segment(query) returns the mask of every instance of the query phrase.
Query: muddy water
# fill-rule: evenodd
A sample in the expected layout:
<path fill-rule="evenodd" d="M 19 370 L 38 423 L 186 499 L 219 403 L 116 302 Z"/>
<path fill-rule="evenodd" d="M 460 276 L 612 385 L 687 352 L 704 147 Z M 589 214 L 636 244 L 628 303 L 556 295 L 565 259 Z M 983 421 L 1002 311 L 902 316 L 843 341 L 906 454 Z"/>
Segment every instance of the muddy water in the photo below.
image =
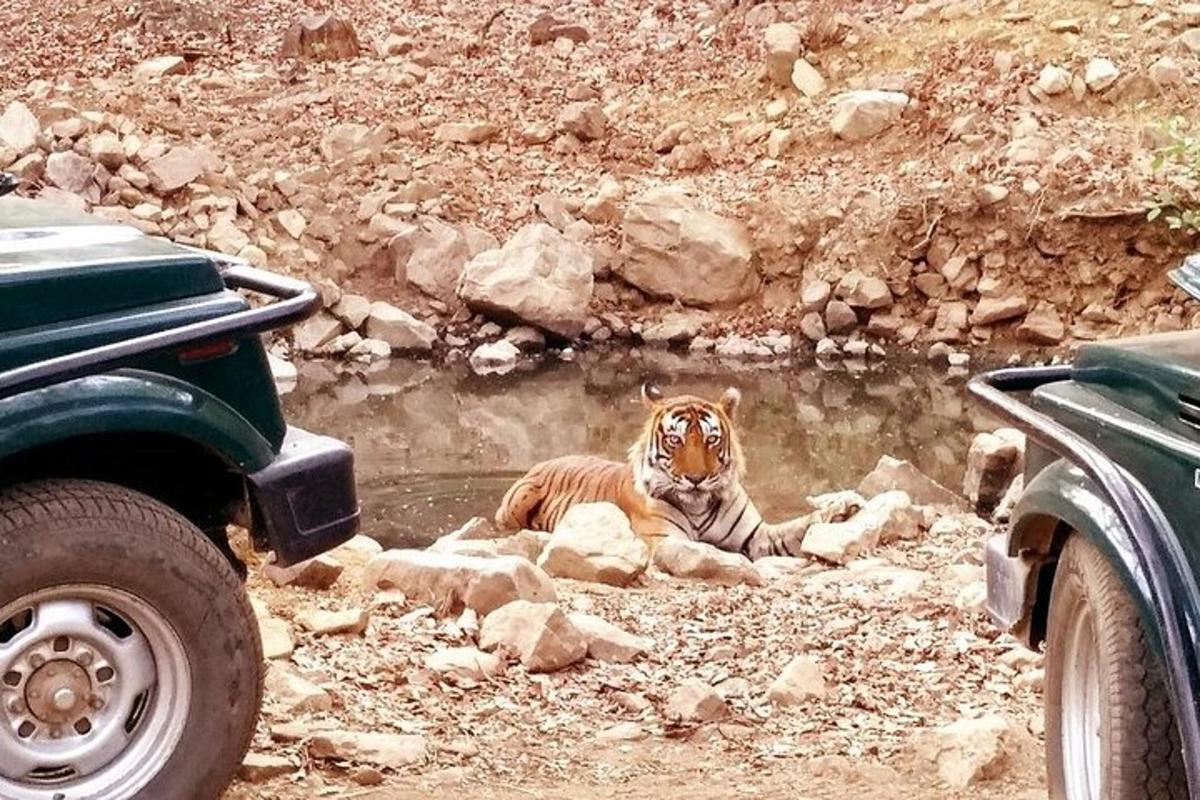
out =
<path fill-rule="evenodd" d="M 320 361 L 302 365 L 300 379 L 285 401 L 291 423 L 345 439 L 355 447 L 365 531 L 390 546 L 423 545 L 475 514 L 490 516 L 509 483 L 536 461 L 563 454 L 587 452 L 620 459 L 641 429 L 645 413 L 637 394 L 643 380 L 654 380 L 669 392 L 686 392 L 716 398 L 727 385 L 738 386 L 744 395 L 738 422 L 748 462 L 747 488 L 768 519 L 801 513 L 806 495 L 854 486 L 884 453 L 911 460 L 928 474 L 951 486 L 959 485 L 966 451 L 974 431 L 989 427 L 989 421 L 966 397 L 963 379 L 921 362 L 891 363 L 871 370 L 824 369 L 812 364 L 777 364 L 767 367 L 694 359 L 658 352 L 551 362 L 504 376 L 475 377 L 465 366 L 396 361 L 369 373 L 337 373 Z"/>

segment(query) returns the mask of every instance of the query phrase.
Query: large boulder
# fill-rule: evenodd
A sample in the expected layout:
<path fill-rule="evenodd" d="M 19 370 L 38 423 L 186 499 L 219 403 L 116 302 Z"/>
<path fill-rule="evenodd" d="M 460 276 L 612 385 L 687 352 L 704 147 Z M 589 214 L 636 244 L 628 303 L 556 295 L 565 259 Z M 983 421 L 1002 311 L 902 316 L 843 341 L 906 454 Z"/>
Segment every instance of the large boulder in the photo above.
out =
<path fill-rule="evenodd" d="M 586 247 L 569 239 L 546 223 L 533 223 L 522 228 L 500 248 L 483 252 L 473 258 L 463 267 L 457 295 L 472 309 L 533 325 L 572 340 L 582 332 L 593 291 L 593 255 Z"/>
<path fill-rule="evenodd" d="M 559 521 L 538 563 L 551 576 L 622 586 L 626 586 L 644 572 L 649 563 L 650 553 L 646 543 L 635 534 L 628 518 L 618 507 L 610 503 L 590 503 L 573 506 Z"/>
<path fill-rule="evenodd" d="M 397 283 L 405 280 L 427 294 L 448 304 L 457 301 L 457 289 L 463 269 L 468 260 L 482 251 L 499 247 L 499 242 L 488 233 L 473 229 L 469 239 L 466 230 L 450 225 L 434 217 L 426 216 L 418 219 L 415 224 L 408 225 L 389 242 Z"/>
<path fill-rule="evenodd" d="M 554 672 L 582 660 L 587 654 L 587 641 L 566 615 L 553 603 L 518 601 L 510 603 L 488 614 L 483 621 L 480 631 L 479 644 L 483 651 L 499 650 L 514 656 L 529 672 Z"/>
<path fill-rule="evenodd" d="M 654 552 L 654 563 L 660 570 L 677 577 L 699 579 L 722 585 L 748 584 L 757 586 L 765 583 L 764 578 L 749 559 L 739 553 L 733 553 L 721 550 L 711 545 L 686 539 L 681 536 L 670 536 L 659 543 Z"/>
<path fill-rule="evenodd" d="M 338 60 L 356 57 L 362 52 L 354 27 L 351 23 L 332 13 L 324 13 L 304 16 L 285 33 L 280 52 L 280 57 L 316 60 Z"/>
<path fill-rule="evenodd" d="M 759 289 L 759 279 L 754 266 L 752 244 L 748 232 L 740 222 L 722 217 L 701 207 L 678 186 L 652 188 L 636 197 L 629 204 L 622 223 L 622 258 L 613 266 L 621 277 L 649 294 L 701 306 L 735 303 L 752 297 Z"/>
<path fill-rule="evenodd" d="M 387 550 L 366 564 L 363 580 L 368 589 L 398 589 L 414 602 L 430 604 L 447 613 L 456 613 L 465 607 L 485 615 L 514 600 L 524 600 L 536 603 L 553 602 L 557 597 L 552 581 L 543 571 L 527 560 L 517 556 L 477 557 L 417 550 Z"/>

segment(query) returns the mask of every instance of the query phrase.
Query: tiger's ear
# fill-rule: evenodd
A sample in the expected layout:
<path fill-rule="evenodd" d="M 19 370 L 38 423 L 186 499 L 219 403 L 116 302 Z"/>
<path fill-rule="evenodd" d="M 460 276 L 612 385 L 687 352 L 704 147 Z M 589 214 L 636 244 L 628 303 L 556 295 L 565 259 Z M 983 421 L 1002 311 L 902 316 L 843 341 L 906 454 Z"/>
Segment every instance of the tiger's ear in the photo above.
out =
<path fill-rule="evenodd" d="M 741 393 L 736 387 L 729 387 L 723 393 L 719 401 L 719 406 L 731 420 L 734 418 L 737 409 L 741 401 Z"/>
<path fill-rule="evenodd" d="M 663 401 L 663 393 L 659 388 L 647 382 L 642 385 L 641 394 L 643 402 L 648 408 L 653 408 Z"/>

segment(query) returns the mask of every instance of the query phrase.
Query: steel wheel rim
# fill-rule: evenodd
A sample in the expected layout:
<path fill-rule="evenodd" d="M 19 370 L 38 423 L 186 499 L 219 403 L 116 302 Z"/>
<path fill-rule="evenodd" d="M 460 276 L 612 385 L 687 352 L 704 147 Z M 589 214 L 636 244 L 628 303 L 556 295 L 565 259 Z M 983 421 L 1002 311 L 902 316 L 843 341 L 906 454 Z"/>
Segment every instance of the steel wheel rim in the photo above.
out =
<path fill-rule="evenodd" d="M 1063 758 L 1063 775 L 1067 800 L 1099 800 L 1101 784 L 1101 707 L 1098 645 L 1091 613 L 1085 608 L 1077 608 L 1065 636 L 1066 646 L 1062 678 L 1060 735 Z"/>
<path fill-rule="evenodd" d="M 102 798 L 114 800 L 133 797 L 164 767 L 180 740 L 190 704 L 191 676 L 185 649 L 177 633 L 155 608 L 127 592 L 101 585 L 70 585 L 44 589 L 0 608 L 0 796 L 12 800 L 46 800 L 60 793 L 73 798 Z"/>

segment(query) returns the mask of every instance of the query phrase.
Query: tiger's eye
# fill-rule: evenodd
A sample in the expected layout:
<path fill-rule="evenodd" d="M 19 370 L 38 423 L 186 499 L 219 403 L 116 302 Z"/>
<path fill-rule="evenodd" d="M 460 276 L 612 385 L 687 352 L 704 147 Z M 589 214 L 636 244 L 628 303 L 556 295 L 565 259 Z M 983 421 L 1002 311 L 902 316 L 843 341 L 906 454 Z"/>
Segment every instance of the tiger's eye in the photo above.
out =
<path fill-rule="evenodd" d="M 667 444 L 673 447 L 679 447 L 682 443 L 682 439 L 678 436 L 674 434 L 671 434 L 666 437 Z"/>

